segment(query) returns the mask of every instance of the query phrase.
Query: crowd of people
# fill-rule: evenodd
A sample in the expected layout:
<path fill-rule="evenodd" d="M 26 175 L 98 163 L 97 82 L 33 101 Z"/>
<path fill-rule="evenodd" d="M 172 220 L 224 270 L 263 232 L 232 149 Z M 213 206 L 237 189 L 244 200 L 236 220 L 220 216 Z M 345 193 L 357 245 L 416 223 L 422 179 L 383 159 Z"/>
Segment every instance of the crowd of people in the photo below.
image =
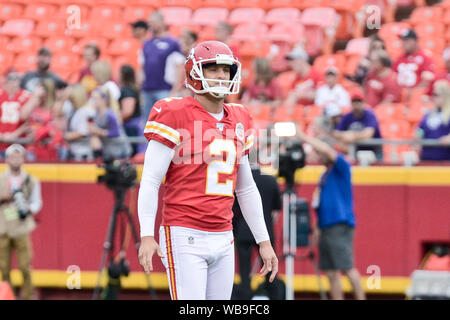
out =
<path fill-rule="evenodd" d="M 5 149 L 12 143 L 17 142 L 26 146 L 28 161 L 77 161 L 92 160 L 106 156 L 121 158 L 131 157 L 144 152 L 145 146 L 138 138 L 142 138 L 144 126 L 154 102 L 167 97 L 190 96 L 192 92 L 186 89 L 184 63 L 198 37 L 195 31 L 188 29 L 183 30 L 178 38 L 172 36 L 162 14 L 155 10 L 146 21 L 137 21 L 131 25 L 132 36 L 143 45 L 136 56 L 137 68 L 133 68 L 133 63 L 122 65 L 116 75 L 110 63 L 103 59 L 101 49 L 94 43 L 88 43 L 83 50 L 84 65 L 80 70 L 77 83 L 66 84 L 64 75 L 56 75 L 51 68 L 52 52 L 44 46 L 38 50 L 36 70 L 20 75 L 12 66 L 3 77 L 0 90 L 0 157 L 4 158 Z M 423 120 L 418 123 L 415 138 L 436 139 L 443 145 L 416 149 L 422 160 L 450 160 L 450 117 L 450 47 L 443 52 L 445 70 L 435 70 L 432 58 L 420 48 L 418 36 L 413 29 L 407 29 L 400 36 L 403 42 L 403 54 L 395 60 L 391 58 L 382 39 L 376 34 L 371 37 L 367 55 L 360 60 L 354 74 L 346 74 L 336 66 L 330 65 L 322 70 L 315 67 L 312 59 L 301 45 L 296 46 L 284 57 L 289 70 L 295 72 L 295 77 L 287 87 L 280 82 L 280 74 L 272 68 L 270 57 L 258 57 L 253 60 L 252 75 L 235 100 L 249 107 L 262 104 L 271 106 L 274 112 L 278 107 L 302 105 L 320 109 L 320 113 L 306 131 L 311 135 L 332 140 L 341 151 L 346 152 L 351 144 L 370 138 L 382 138 L 382 132 L 376 110 L 382 105 L 410 101 L 415 91 L 422 90 L 433 108 L 423 115 Z M 229 45 L 239 59 L 239 47 L 231 41 L 233 27 L 225 22 L 219 22 L 216 27 L 216 39 Z M 383 160 L 382 147 L 358 147 L 357 150 L 372 150 L 379 161 Z"/>

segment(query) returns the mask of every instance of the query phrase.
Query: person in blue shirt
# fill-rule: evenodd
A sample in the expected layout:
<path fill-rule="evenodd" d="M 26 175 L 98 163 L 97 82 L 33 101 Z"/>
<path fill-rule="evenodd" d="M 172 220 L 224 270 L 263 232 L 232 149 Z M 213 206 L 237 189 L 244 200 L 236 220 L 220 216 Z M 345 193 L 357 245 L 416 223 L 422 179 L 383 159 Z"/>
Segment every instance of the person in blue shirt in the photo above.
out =
<path fill-rule="evenodd" d="M 355 221 L 351 175 L 351 166 L 342 155 L 325 142 L 308 136 L 301 131 L 297 131 L 297 136 L 305 143 L 309 144 L 318 155 L 319 161 L 326 166 L 326 170 L 321 177 L 318 187 L 314 193 L 312 207 L 316 209 L 317 215 L 317 224 L 313 228 L 312 245 L 319 244 L 319 269 L 326 273 L 330 283 L 330 294 L 332 299 L 340 300 L 344 298 L 340 278 L 340 272 L 344 273 L 349 279 L 354 291 L 355 299 L 365 300 L 365 294 L 361 284 L 361 277 L 358 271 L 354 266 L 353 243 Z"/>

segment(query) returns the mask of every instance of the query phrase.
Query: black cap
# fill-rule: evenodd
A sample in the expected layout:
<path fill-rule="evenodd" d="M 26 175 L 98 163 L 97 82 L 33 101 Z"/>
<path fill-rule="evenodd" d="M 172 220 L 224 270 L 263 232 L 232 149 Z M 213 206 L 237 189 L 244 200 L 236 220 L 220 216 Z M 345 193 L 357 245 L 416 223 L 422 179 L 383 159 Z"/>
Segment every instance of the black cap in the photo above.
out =
<path fill-rule="evenodd" d="M 142 20 L 137 20 L 139 21 L 136 21 L 132 23 L 129 24 L 133 27 L 131 28 L 141 28 L 148 29 L 148 25 L 146 21 Z"/>
<path fill-rule="evenodd" d="M 405 29 L 400 33 L 399 37 L 404 40 L 405 39 L 411 38 L 412 39 L 416 39 L 418 38 L 416 32 L 412 29 Z"/>

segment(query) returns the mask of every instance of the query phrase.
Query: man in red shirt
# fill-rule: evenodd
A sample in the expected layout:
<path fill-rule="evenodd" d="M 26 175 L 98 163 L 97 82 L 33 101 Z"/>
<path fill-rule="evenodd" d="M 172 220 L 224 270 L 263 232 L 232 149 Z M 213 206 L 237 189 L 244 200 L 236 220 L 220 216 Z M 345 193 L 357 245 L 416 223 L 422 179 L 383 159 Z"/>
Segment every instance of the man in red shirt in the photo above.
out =
<path fill-rule="evenodd" d="M 427 88 L 434 77 L 434 65 L 430 56 L 420 49 L 417 35 L 413 29 L 405 29 L 400 35 L 400 37 L 403 41 L 403 48 L 404 52 L 402 56 L 400 56 L 394 64 L 392 69 L 397 73 L 397 82 L 401 87 L 409 89 L 419 87 Z"/>
<path fill-rule="evenodd" d="M 18 138 L 22 137 L 26 133 L 29 128 L 26 122 L 32 112 L 38 105 L 45 92 L 44 88 L 40 85 L 31 95 L 25 90 L 21 89 L 20 84 L 21 78 L 19 74 L 13 71 L 7 75 L 7 78 L 3 88 L 0 88 L 0 154 L 3 154 L 7 147 Z"/>
<path fill-rule="evenodd" d="M 292 89 L 284 103 L 286 105 L 294 105 L 298 104 L 307 105 L 314 104 L 316 89 L 323 78 L 322 73 L 317 72 L 308 62 L 309 58 L 305 50 L 301 47 L 297 45 L 286 57 L 292 70 L 294 70 L 297 74 L 296 78 L 293 82 Z"/>
<path fill-rule="evenodd" d="M 260 254 L 264 265 L 260 273 L 262 277 L 271 272 L 270 281 L 274 281 L 278 268 L 278 260 L 271 245 L 264 219 L 261 197 L 252 176 L 249 161 L 247 156 L 254 142 L 252 119 L 248 110 L 241 105 L 224 103 L 225 96 L 239 92 L 241 65 L 227 44 L 217 41 L 204 41 L 195 46 L 186 60 L 186 86 L 194 92 L 194 97 L 176 98 L 167 98 L 160 100 L 152 107 L 144 133 L 149 142 L 146 152 L 138 200 L 138 211 L 142 242 L 139 252 L 140 263 L 147 273 L 153 270 L 152 257 L 155 253 L 161 258 L 168 275 L 171 299 L 210 299 L 223 300 L 231 298 L 234 276 L 234 242 L 232 230 L 233 207 L 235 193 L 244 217 L 259 247 Z M 158 190 L 165 175 L 165 183 L 159 244 L 154 239 L 155 220 L 158 204 Z"/>
<path fill-rule="evenodd" d="M 371 64 L 369 74 L 366 79 L 364 84 L 366 103 L 373 108 L 378 105 L 384 103 L 393 103 L 401 101 L 401 89 L 397 82 L 397 75 L 392 71 L 390 58 L 386 51 L 382 50 L 378 50 L 371 54 Z"/>

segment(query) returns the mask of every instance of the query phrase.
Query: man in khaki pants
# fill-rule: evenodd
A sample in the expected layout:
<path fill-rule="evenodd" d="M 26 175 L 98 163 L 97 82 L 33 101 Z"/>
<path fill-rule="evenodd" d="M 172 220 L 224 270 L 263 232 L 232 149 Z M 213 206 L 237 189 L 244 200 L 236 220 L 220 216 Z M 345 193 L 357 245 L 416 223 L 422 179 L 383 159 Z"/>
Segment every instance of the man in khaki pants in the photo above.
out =
<path fill-rule="evenodd" d="M 32 299 L 33 295 L 33 289 L 31 277 L 31 265 L 32 253 L 30 237 L 30 233 L 36 226 L 33 215 L 39 212 L 42 206 L 42 202 L 40 186 L 38 179 L 28 174 L 21 168 L 25 160 L 26 151 L 20 144 L 13 144 L 6 151 L 6 161 L 8 165 L 8 169 L 4 173 L 0 174 L 0 269 L 3 280 L 10 283 L 11 259 L 13 249 L 15 249 L 18 266 L 23 276 L 22 299 Z"/>

